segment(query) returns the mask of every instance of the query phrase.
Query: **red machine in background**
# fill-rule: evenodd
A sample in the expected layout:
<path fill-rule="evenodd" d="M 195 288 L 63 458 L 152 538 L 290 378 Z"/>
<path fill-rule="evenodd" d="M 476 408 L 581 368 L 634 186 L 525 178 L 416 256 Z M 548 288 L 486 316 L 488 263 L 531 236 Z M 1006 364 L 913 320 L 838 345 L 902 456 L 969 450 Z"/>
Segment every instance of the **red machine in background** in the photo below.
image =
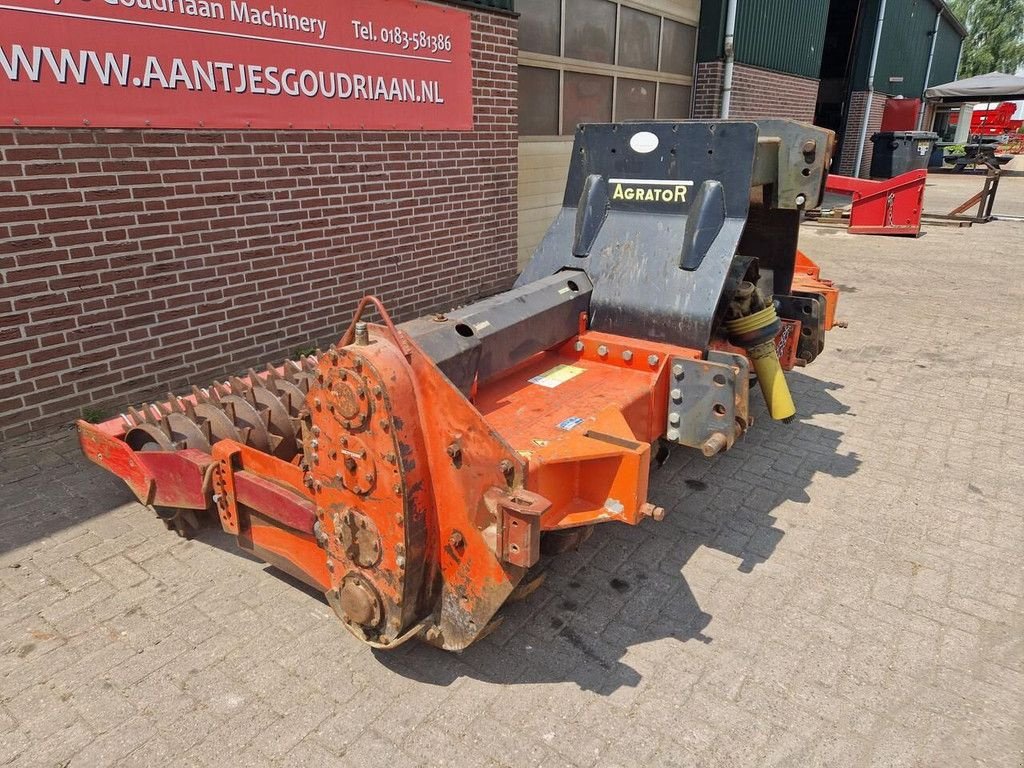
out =
<path fill-rule="evenodd" d="M 996 136 L 1015 133 L 1024 127 L 1024 119 L 1012 119 L 1016 109 L 1016 104 L 1012 102 L 1002 102 L 995 109 L 981 110 L 976 109 L 972 112 L 970 134 Z M 958 125 L 959 113 L 951 113 L 949 119 L 950 125 Z"/>
<path fill-rule="evenodd" d="M 862 179 L 831 174 L 826 179 L 826 192 L 851 196 L 848 231 L 855 234 L 905 235 L 920 236 L 924 191 L 928 170 L 920 169 L 910 171 L 890 179 L 878 180 Z"/>

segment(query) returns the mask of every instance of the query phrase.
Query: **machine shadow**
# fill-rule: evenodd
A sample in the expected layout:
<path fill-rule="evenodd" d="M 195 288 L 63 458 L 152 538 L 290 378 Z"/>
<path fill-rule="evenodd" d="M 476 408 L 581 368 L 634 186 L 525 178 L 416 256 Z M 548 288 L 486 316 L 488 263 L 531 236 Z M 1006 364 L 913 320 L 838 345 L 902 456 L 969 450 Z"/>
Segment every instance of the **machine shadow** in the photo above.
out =
<path fill-rule="evenodd" d="M 643 674 L 621 660 L 634 646 L 671 637 L 680 642 L 714 642 L 712 616 L 700 608 L 700 601 L 682 571 L 699 548 L 710 547 L 736 558 L 738 571 L 748 573 L 770 557 L 783 537 L 771 512 L 785 502 L 809 503 L 808 486 L 819 472 L 844 479 L 856 472 L 861 460 L 854 453 L 839 453 L 842 432 L 810 423 L 810 414 L 844 415 L 849 409 L 832 395 L 842 386 L 795 372 L 787 376 L 798 405 L 798 418 L 788 425 L 771 421 L 761 406 L 755 413 L 756 426 L 729 452 L 709 461 L 695 451 L 677 450 L 651 477 L 650 499 L 669 510 L 664 522 L 648 521 L 637 527 L 600 525 L 579 550 L 544 560 L 536 567 L 547 576 L 541 586 L 524 600 L 505 605 L 499 614 L 502 621 L 491 634 L 456 655 L 414 642 L 392 651 L 374 653 L 379 662 L 399 675 L 428 684 L 447 686 L 464 676 L 501 684 L 573 683 L 604 696 L 639 684 Z"/>

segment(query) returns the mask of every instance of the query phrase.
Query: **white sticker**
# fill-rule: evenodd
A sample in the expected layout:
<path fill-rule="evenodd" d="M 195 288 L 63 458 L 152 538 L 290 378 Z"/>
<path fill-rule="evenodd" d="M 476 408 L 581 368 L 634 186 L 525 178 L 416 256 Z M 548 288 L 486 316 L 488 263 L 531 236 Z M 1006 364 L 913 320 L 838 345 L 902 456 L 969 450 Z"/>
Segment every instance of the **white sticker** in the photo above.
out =
<path fill-rule="evenodd" d="M 560 364 L 544 373 L 529 379 L 529 382 L 548 388 L 552 389 L 557 387 L 563 383 L 583 373 L 586 369 L 580 367 L 563 364 Z"/>
<path fill-rule="evenodd" d="M 659 138 L 653 133 L 646 131 L 642 131 L 633 135 L 629 141 L 630 146 L 635 152 L 643 154 L 650 153 L 659 146 Z"/>

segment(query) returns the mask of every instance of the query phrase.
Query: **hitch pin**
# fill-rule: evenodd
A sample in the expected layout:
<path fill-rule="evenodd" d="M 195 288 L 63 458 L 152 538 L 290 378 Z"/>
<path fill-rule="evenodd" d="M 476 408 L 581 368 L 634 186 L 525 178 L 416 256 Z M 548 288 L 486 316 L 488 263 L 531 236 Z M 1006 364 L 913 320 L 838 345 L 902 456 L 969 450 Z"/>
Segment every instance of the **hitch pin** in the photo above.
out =
<path fill-rule="evenodd" d="M 365 451 L 357 452 L 342 448 L 340 451 L 343 454 L 349 457 L 357 459 L 362 459 L 365 455 Z"/>

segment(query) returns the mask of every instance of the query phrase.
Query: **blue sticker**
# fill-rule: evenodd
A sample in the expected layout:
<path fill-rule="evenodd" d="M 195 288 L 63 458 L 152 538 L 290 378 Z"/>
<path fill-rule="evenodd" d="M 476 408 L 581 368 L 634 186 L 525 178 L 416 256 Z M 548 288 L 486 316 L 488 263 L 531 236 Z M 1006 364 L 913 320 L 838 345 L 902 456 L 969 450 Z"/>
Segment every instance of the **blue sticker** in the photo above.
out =
<path fill-rule="evenodd" d="M 571 430 L 583 422 L 583 419 L 578 417 L 569 417 L 555 426 L 560 429 L 567 431 Z"/>

